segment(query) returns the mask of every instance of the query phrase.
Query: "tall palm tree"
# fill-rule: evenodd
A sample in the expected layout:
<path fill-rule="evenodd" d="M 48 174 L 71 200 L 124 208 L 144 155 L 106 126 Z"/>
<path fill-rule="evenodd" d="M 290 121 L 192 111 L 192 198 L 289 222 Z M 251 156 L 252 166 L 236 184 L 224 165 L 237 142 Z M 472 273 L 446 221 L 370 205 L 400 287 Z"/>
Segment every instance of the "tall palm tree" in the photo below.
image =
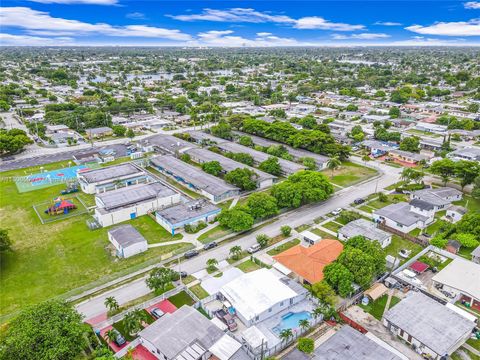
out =
<path fill-rule="evenodd" d="M 329 159 L 326 165 L 326 167 L 332 171 L 332 176 L 333 178 L 334 171 L 340 167 L 341 163 L 340 159 L 336 156 L 334 156 Z"/>
<path fill-rule="evenodd" d="M 124 316 L 123 322 L 125 330 L 131 335 L 136 334 L 141 328 L 141 323 L 142 321 L 134 311 L 131 311 Z"/>
<path fill-rule="evenodd" d="M 316 319 L 321 315 L 323 314 L 323 309 L 320 307 L 318 307 L 314 309 L 312 313 L 313 317 Z"/>
<path fill-rule="evenodd" d="M 105 338 L 107 342 L 114 342 L 116 340 L 117 334 L 113 328 L 109 330 L 104 334 L 104 338 Z"/>
<path fill-rule="evenodd" d="M 231 248 L 230 248 L 229 252 L 232 258 L 236 260 L 237 260 L 240 255 L 242 251 L 242 250 L 241 246 L 237 245 L 236 245 Z"/>
<path fill-rule="evenodd" d="M 279 337 L 280 339 L 285 342 L 289 342 L 288 341 L 293 335 L 292 329 L 284 329 L 280 332 Z"/>
<path fill-rule="evenodd" d="M 112 296 L 105 298 L 104 304 L 108 309 L 110 311 L 114 311 L 119 309 L 119 305 L 116 299 Z"/>
<path fill-rule="evenodd" d="M 207 264 L 207 268 L 211 271 L 215 270 L 216 266 L 217 264 L 218 266 L 218 261 L 216 259 L 212 258 L 210 259 L 208 259 L 206 263 Z"/>
<path fill-rule="evenodd" d="M 298 324 L 300 328 L 304 331 L 305 331 L 310 328 L 310 324 L 308 320 L 309 319 L 301 319 Z"/>

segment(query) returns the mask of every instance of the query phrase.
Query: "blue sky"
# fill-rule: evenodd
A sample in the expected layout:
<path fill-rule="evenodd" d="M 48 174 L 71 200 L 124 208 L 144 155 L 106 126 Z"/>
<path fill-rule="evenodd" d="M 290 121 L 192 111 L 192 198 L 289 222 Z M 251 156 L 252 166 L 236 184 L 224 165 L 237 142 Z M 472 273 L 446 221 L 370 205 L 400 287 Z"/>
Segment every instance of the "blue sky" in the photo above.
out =
<path fill-rule="evenodd" d="M 186 46 L 340 46 L 363 45 L 395 45 L 400 46 L 421 45 L 480 45 L 480 1 L 339 1 L 181 1 L 85 0 L 46 0 L 14 1 L 2 0 L 0 15 L 0 45 L 42 45 L 46 46 L 65 45 Z"/>

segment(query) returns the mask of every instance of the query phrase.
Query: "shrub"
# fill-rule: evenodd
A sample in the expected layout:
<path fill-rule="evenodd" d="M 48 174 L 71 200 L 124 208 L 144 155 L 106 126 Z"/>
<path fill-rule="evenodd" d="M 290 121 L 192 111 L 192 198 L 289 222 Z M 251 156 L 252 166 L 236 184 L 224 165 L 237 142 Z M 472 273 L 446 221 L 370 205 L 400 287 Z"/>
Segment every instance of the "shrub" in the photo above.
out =
<path fill-rule="evenodd" d="M 379 193 L 378 194 L 378 200 L 381 202 L 387 202 L 388 200 L 388 199 L 387 195 L 381 192 Z"/>
<path fill-rule="evenodd" d="M 292 228 L 290 226 L 286 225 L 285 225 L 280 228 L 282 235 L 286 237 L 290 236 Z"/>
<path fill-rule="evenodd" d="M 266 247 L 270 239 L 266 234 L 260 234 L 256 236 L 256 239 L 258 243 L 261 247 Z"/>
<path fill-rule="evenodd" d="M 309 354 L 313 352 L 314 350 L 314 340 L 309 338 L 299 338 L 298 340 L 297 349 L 302 352 L 305 353 Z"/>

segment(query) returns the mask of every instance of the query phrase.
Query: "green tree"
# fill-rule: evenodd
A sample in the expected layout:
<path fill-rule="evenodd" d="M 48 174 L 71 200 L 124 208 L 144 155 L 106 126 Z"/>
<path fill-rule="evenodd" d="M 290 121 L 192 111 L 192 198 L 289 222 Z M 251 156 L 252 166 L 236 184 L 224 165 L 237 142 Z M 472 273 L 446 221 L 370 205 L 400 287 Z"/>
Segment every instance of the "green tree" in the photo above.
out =
<path fill-rule="evenodd" d="M 254 144 L 251 137 L 249 136 L 241 136 L 239 139 L 239 143 L 244 146 L 251 147 L 255 146 L 254 145 Z"/>
<path fill-rule="evenodd" d="M 458 240 L 462 246 L 466 247 L 467 248 L 472 248 L 476 247 L 480 244 L 475 235 L 474 234 L 464 233 L 460 233 L 456 235 L 456 240 Z"/>
<path fill-rule="evenodd" d="M 170 285 L 175 277 L 175 271 L 169 268 L 163 267 L 156 267 L 150 272 L 149 276 L 146 280 L 147 286 L 152 290 L 158 293 L 163 293 L 168 285 Z"/>
<path fill-rule="evenodd" d="M 473 189 L 471 195 L 476 199 L 480 199 L 480 175 L 474 179 L 474 184 Z"/>
<path fill-rule="evenodd" d="M 333 288 L 325 281 L 321 281 L 319 282 L 311 285 L 310 288 L 310 293 L 320 301 L 321 303 L 326 304 L 330 306 L 334 306 L 335 302 L 335 292 Z"/>
<path fill-rule="evenodd" d="M 345 297 L 349 295 L 353 290 L 352 284 L 354 277 L 350 270 L 342 264 L 338 262 L 333 262 L 325 267 L 323 272 L 325 281 L 331 285 L 337 291 L 340 296 Z"/>
<path fill-rule="evenodd" d="M 308 354 L 309 354 L 313 353 L 314 349 L 314 340 L 309 338 L 303 338 L 303 337 L 298 339 L 297 349 L 302 352 Z"/>
<path fill-rule="evenodd" d="M 189 163 L 191 160 L 191 156 L 189 154 L 185 153 L 184 153 L 180 155 L 180 159 L 185 162 Z"/>
<path fill-rule="evenodd" d="M 238 162 L 240 162 L 249 166 L 253 166 L 254 162 L 254 161 L 253 157 L 249 154 L 245 153 L 226 153 L 226 156 Z"/>
<path fill-rule="evenodd" d="M 212 272 L 216 270 L 217 269 L 216 266 L 218 265 L 218 261 L 214 258 L 211 258 L 206 261 L 207 269 L 210 272 Z"/>
<path fill-rule="evenodd" d="M 369 286 L 372 280 L 375 273 L 375 268 L 374 259 L 370 256 L 359 249 L 351 247 L 347 247 L 340 255 L 338 258 L 338 262 L 342 264 L 353 274 L 354 280 L 360 286 L 365 289 Z"/>
<path fill-rule="evenodd" d="M 317 163 L 316 163 L 315 159 L 314 159 L 310 157 L 303 157 L 302 159 L 301 157 L 302 164 L 307 168 L 305 169 L 314 171 L 318 169 Z"/>
<path fill-rule="evenodd" d="M 238 187 L 243 190 L 248 191 L 253 190 L 257 188 L 257 184 L 256 180 L 258 176 L 255 172 L 249 169 L 245 168 L 238 168 L 229 172 L 224 176 L 224 180 Z"/>
<path fill-rule="evenodd" d="M 10 109 L 10 105 L 4 100 L 0 100 L 0 111 L 8 111 Z"/>
<path fill-rule="evenodd" d="M 87 345 L 84 335 L 88 329 L 82 322 L 82 316 L 76 312 L 72 305 L 62 301 L 52 300 L 34 305 L 26 308 L 7 325 L 3 334 L 0 349 L 0 360 L 15 360 L 19 359 L 26 360 L 58 360 L 78 358 Z"/>
<path fill-rule="evenodd" d="M 229 253 L 232 259 L 237 260 L 238 260 L 242 252 L 242 250 L 241 246 L 237 245 L 234 246 L 229 249 Z"/>
<path fill-rule="evenodd" d="M 389 114 L 392 119 L 400 117 L 401 113 L 399 108 L 394 106 L 389 109 Z"/>
<path fill-rule="evenodd" d="M 282 170 L 277 157 L 271 156 L 266 160 L 264 161 L 259 164 L 259 169 L 275 176 L 279 176 L 280 175 Z"/>
<path fill-rule="evenodd" d="M 412 152 L 419 152 L 420 147 L 420 143 L 419 138 L 415 136 L 410 136 L 412 137 L 407 137 L 402 140 L 400 144 L 400 150 Z"/>
<path fill-rule="evenodd" d="M 0 229 L 0 252 L 11 250 L 12 242 L 7 229 Z"/>
<path fill-rule="evenodd" d="M 108 309 L 111 312 L 119 309 L 119 305 L 117 300 L 112 296 L 105 298 L 104 304 Z"/>
<path fill-rule="evenodd" d="M 437 235 L 431 239 L 430 240 L 430 244 L 437 247 L 441 249 L 444 249 L 448 242 L 448 239 L 446 239 L 442 236 L 441 235 Z"/>
<path fill-rule="evenodd" d="M 210 161 L 202 164 L 202 170 L 212 175 L 217 176 L 223 171 L 222 167 L 218 161 Z"/>
<path fill-rule="evenodd" d="M 129 312 L 124 316 L 123 320 L 123 324 L 125 329 L 128 333 L 129 335 L 133 335 L 138 333 L 142 328 L 142 323 L 145 319 L 143 315 L 138 312 L 142 310 L 134 310 Z"/>
<path fill-rule="evenodd" d="M 116 331 L 112 328 L 105 332 L 104 337 L 107 342 L 112 343 L 116 341 L 117 335 Z"/>
<path fill-rule="evenodd" d="M 290 236 L 292 229 L 291 227 L 287 225 L 282 225 L 280 229 L 283 236 L 286 237 Z"/>
<path fill-rule="evenodd" d="M 455 163 L 455 175 L 460 179 L 460 183 L 462 187 L 462 191 L 465 186 L 473 183 L 480 172 L 480 166 L 478 162 L 472 161 L 460 160 Z"/>
<path fill-rule="evenodd" d="M 118 137 L 122 137 L 125 136 L 126 132 L 127 132 L 127 128 L 125 126 L 119 125 L 113 125 L 112 128 L 114 135 Z"/>
<path fill-rule="evenodd" d="M 276 198 L 272 196 L 267 193 L 262 192 L 260 193 L 254 193 L 248 197 L 246 205 L 250 214 L 256 219 L 260 219 L 272 216 L 278 214 L 278 209 L 277 202 Z"/>
<path fill-rule="evenodd" d="M 308 319 L 302 319 L 300 320 L 299 320 L 298 324 L 300 328 L 304 331 L 308 330 L 310 327 L 310 323 Z"/>
<path fill-rule="evenodd" d="M 279 339 L 280 337 L 281 341 L 286 343 L 291 339 L 289 338 L 293 337 L 293 333 L 291 329 L 285 329 L 281 330 L 281 331 L 279 335 Z"/>
<path fill-rule="evenodd" d="M 220 121 L 217 125 L 210 128 L 210 132 L 215 136 L 225 139 L 232 139 L 233 136 L 232 133 L 231 125 L 225 121 Z"/>
<path fill-rule="evenodd" d="M 125 135 L 130 139 L 133 139 L 135 136 L 135 134 L 133 130 L 131 129 L 129 129 L 127 130 Z"/>
<path fill-rule="evenodd" d="M 220 225 L 224 226 L 236 232 L 244 231 L 251 229 L 254 223 L 254 218 L 246 211 L 235 207 L 231 209 L 223 209 L 218 218 Z"/>
<path fill-rule="evenodd" d="M 341 166 L 341 162 L 339 158 L 335 156 L 333 157 L 332 157 L 328 160 L 326 165 L 327 169 L 331 170 L 332 174 L 332 178 L 334 174 L 334 171 L 340 167 Z"/>
<path fill-rule="evenodd" d="M 451 177 L 455 174 L 456 168 L 455 162 L 449 159 L 446 158 L 444 159 L 433 162 L 430 168 L 430 170 L 432 173 L 441 177 L 443 181 L 445 186 Z"/>
<path fill-rule="evenodd" d="M 262 247 L 262 248 L 267 246 L 270 240 L 270 238 L 265 234 L 260 234 L 256 236 L 257 243 Z"/>

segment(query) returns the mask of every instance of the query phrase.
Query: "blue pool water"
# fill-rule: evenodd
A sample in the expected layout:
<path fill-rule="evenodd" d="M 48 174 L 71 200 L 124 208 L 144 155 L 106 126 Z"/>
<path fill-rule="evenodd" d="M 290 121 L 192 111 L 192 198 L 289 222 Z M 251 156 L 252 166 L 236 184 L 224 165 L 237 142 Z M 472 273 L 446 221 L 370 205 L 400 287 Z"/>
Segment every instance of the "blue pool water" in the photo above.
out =
<path fill-rule="evenodd" d="M 286 329 L 290 329 L 295 330 L 293 329 L 299 328 L 299 321 L 305 319 L 309 320 L 311 319 L 311 315 L 308 311 L 304 311 L 302 312 L 298 312 L 296 313 L 290 312 L 281 317 L 283 318 L 282 319 L 280 323 L 272 329 L 274 333 L 279 334 L 282 330 Z"/>

